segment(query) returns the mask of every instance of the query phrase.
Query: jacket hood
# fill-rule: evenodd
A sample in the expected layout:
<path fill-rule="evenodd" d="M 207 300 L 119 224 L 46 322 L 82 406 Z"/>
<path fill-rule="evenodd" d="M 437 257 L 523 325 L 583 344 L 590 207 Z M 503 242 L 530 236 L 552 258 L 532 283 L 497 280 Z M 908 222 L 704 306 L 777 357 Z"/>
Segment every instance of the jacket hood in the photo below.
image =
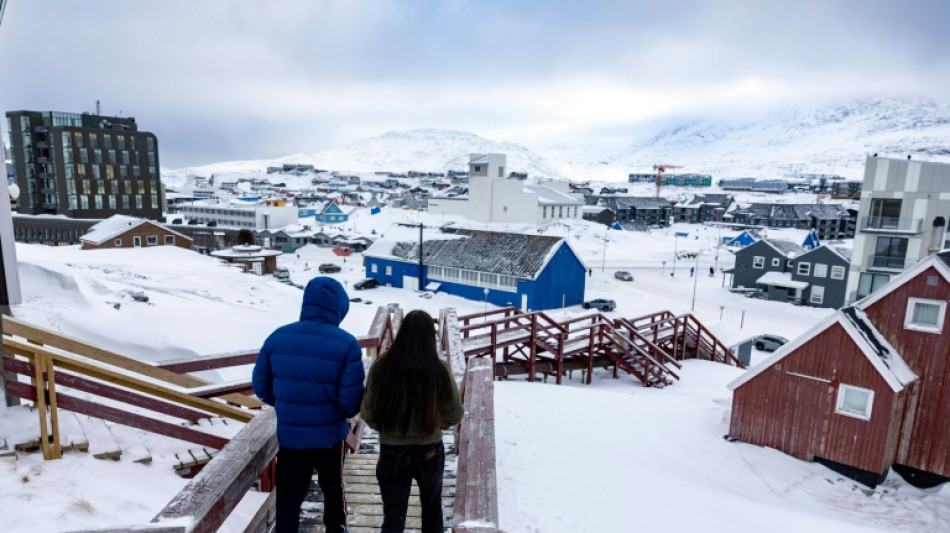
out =
<path fill-rule="evenodd" d="M 316 277 L 309 282 L 304 291 L 300 320 L 309 320 L 339 326 L 349 309 L 349 301 L 346 293 L 342 285 L 334 279 L 329 277 Z"/>

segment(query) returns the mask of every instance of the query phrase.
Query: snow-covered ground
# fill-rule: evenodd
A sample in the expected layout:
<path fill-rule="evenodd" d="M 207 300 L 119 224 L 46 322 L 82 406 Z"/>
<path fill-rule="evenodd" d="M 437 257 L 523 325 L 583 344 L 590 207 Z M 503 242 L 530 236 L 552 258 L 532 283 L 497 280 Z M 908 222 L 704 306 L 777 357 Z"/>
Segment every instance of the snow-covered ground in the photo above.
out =
<path fill-rule="evenodd" d="M 496 412 L 500 525 L 507 532 L 630 531 L 950 531 L 950 489 L 917 490 L 893 475 L 873 492 L 816 464 L 799 461 L 773 450 L 726 441 L 731 396 L 725 384 L 743 371 L 709 362 L 687 362 L 678 383 L 664 389 L 643 389 L 627 375 L 615 380 L 600 372 L 591 386 L 581 385 L 578 377 L 562 386 L 513 380 L 496 384 Z M 82 251 L 75 247 L 54 248 L 17 244 L 24 303 L 14 310 L 17 317 L 149 362 L 257 347 L 274 327 L 298 318 L 301 291 L 271 278 L 242 273 L 211 258 L 176 248 Z M 727 345 L 762 332 L 795 338 L 831 311 L 745 298 L 724 289 L 721 273 L 709 278 L 709 266 L 732 267 L 732 253 L 715 245 L 725 231 L 690 224 L 648 233 L 609 231 L 587 222 L 569 221 L 542 228 L 543 233 L 564 235 L 593 273 L 587 280 L 587 297 L 611 297 L 619 303 L 615 315 L 631 317 L 666 309 L 678 314 L 692 310 Z M 141 434 L 154 459 L 150 465 L 97 460 L 78 452 L 66 452 L 62 460 L 44 462 L 38 453 L 0 459 L 0 515 L 5 533 L 47 532 L 148 522 L 186 482 L 173 473 L 174 454 L 192 446 L 172 439 Z M 350 293 L 364 300 L 353 304 L 343 326 L 356 334 L 365 334 L 378 305 L 394 303 L 435 313 L 442 307 L 455 307 L 461 315 L 484 310 L 486 304 L 437 293 L 430 300 L 392 287 Z M 337 262 L 344 271 L 332 275 L 350 287 L 364 275 L 359 254 L 343 260 L 324 248 L 309 246 L 278 258 L 299 285 L 316 275 L 318 263 Z M 417 239 L 417 230 L 394 226 L 396 222 L 422 222 L 434 228 L 450 220 L 422 213 L 388 210 L 377 216 L 359 215 L 351 224 L 389 238 Z M 35 414 L 0 409 L 0 438 L 13 431 L 37 431 Z M 206 373 L 213 381 L 247 378 L 249 367 Z M 698 260 L 677 260 L 675 277 L 671 277 L 674 251 L 699 252 Z M 804 240 L 804 231 L 769 230 L 769 236 Z M 615 270 L 631 270 L 634 282 L 614 280 Z M 583 312 L 576 306 L 550 313 L 561 318 Z M 528 226 L 491 226 L 495 230 L 538 231 Z M 234 425 L 205 428 L 226 435 L 238 428 Z M 135 292 L 146 292 L 148 303 L 132 300 Z"/>

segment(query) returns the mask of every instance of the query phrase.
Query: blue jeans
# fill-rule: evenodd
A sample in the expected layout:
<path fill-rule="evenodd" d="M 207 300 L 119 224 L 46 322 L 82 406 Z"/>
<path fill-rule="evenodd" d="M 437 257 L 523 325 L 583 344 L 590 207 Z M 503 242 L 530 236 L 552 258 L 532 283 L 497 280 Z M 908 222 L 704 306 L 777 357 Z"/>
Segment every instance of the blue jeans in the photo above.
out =
<path fill-rule="evenodd" d="M 442 489 L 445 457 L 444 444 L 440 442 L 423 445 L 380 445 L 380 454 L 376 469 L 383 506 L 384 517 L 381 533 L 400 533 L 404 531 L 406 516 L 412 481 L 414 479 L 418 485 L 422 519 L 422 533 L 443 533 Z"/>

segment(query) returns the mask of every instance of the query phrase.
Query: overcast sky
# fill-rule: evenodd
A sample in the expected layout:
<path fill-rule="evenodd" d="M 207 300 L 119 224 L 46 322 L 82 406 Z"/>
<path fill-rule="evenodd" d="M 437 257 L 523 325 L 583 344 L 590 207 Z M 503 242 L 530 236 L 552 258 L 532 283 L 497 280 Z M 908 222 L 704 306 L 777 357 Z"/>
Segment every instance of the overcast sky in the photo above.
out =
<path fill-rule="evenodd" d="M 427 128 L 463 130 L 496 140 L 518 142 L 534 148 L 552 144 L 585 145 L 631 137 L 647 123 L 682 120 L 697 116 L 738 114 L 860 96 L 905 94 L 950 100 L 950 0 L 902 0 L 780 1 L 749 0 L 577 1 L 247 0 L 10 0 L 0 28 L 0 109 L 94 111 L 97 98 L 104 114 L 134 115 L 140 127 L 158 135 L 163 166 L 178 167 L 238 159 L 257 159 L 334 148 L 388 131 Z"/>

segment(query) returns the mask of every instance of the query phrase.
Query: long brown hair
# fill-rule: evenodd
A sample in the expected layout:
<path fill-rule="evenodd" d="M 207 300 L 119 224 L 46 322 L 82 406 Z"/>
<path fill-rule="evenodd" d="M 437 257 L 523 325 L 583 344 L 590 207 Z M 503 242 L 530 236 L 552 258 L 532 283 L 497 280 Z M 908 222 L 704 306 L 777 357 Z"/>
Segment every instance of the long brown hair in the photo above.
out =
<path fill-rule="evenodd" d="M 373 382 L 370 403 L 373 412 L 380 423 L 381 431 L 406 435 L 410 426 L 410 420 L 414 418 L 417 429 L 424 434 L 429 434 L 442 427 L 442 408 L 451 393 L 450 377 L 439 359 L 433 318 L 423 310 L 413 310 L 405 316 L 391 347 L 379 357 L 370 370 L 370 376 Z"/>

